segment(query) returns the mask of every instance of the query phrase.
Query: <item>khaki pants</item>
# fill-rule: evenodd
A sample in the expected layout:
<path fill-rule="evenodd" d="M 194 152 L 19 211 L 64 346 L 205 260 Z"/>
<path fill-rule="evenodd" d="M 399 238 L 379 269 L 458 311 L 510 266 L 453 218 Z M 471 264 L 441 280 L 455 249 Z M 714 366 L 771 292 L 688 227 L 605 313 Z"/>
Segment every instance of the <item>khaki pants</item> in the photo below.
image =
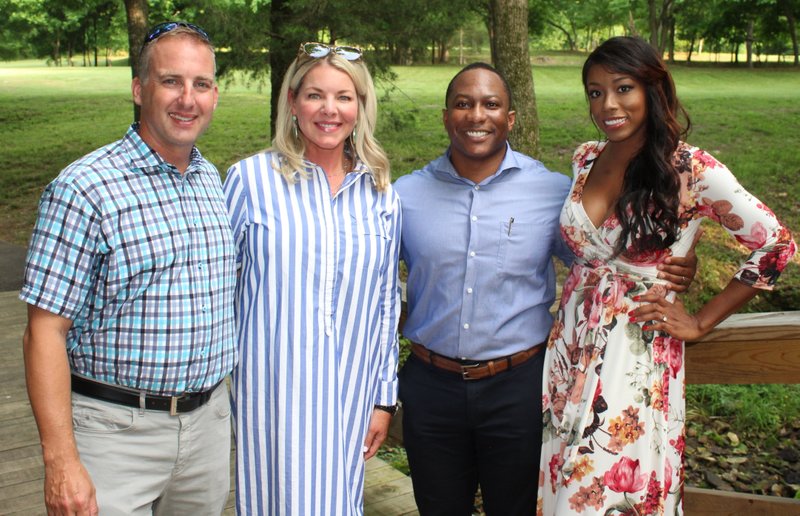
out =
<path fill-rule="evenodd" d="M 189 413 L 170 416 L 168 412 L 144 410 L 106 402 L 72 393 L 73 424 L 80 457 L 95 484 L 100 515 L 219 515 L 223 511 L 230 489 L 230 404 L 227 386 L 223 382 L 205 405 Z"/>

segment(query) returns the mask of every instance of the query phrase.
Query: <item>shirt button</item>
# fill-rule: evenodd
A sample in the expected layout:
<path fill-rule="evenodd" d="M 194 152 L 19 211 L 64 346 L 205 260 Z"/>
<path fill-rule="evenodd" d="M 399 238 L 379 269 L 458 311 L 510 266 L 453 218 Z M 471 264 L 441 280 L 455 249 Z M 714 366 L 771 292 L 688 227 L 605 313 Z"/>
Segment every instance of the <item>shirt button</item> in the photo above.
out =
<path fill-rule="evenodd" d="M 480 190 L 480 185 L 475 185 L 474 189 L 476 190 Z"/>
<path fill-rule="evenodd" d="M 471 288 L 467 288 L 467 292 L 468 294 L 472 294 L 473 293 L 473 289 Z"/>
<path fill-rule="evenodd" d="M 464 329 L 467 330 L 471 327 L 470 326 L 469 323 L 465 323 L 463 326 Z"/>
<path fill-rule="evenodd" d="M 471 220 L 473 221 L 477 221 L 478 219 L 478 217 L 476 216 L 472 216 Z"/>
<path fill-rule="evenodd" d="M 202 305 L 201 309 L 203 312 L 207 312 L 208 310 L 208 309 L 207 305 Z"/>
<path fill-rule="evenodd" d="M 476 256 L 476 253 L 473 251 L 472 250 L 469 254 L 470 257 L 472 257 Z"/>

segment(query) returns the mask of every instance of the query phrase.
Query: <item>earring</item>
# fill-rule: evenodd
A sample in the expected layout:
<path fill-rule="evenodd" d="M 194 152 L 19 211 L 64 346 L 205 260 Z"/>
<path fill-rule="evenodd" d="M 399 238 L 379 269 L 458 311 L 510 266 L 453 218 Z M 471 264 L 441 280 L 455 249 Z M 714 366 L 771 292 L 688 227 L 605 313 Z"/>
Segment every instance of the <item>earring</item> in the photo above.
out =
<path fill-rule="evenodd" d="M 297 117 L 294 115 L 292 115 L 292 119 L 293 125 L 292 130 L 294 139 L 297 140 L 298 138 L 298 128 Z"/>
<path fill-rule="evenodd" d="M 357 134 L 356 127 L 354 124 L 353 130 L 351 136 L 352 140 L 355 141 L 357 137 Z"/>

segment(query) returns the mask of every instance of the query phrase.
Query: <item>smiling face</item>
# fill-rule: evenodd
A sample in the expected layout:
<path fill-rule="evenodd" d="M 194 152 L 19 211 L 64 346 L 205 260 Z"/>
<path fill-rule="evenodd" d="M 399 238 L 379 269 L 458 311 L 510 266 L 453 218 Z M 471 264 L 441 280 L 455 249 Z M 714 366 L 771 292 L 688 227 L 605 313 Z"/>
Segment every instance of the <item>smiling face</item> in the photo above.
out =
<path fill-rule="evenodd" d="M 191 37 L 175 36 L 156 40 L 153 45 L 147 79 L 143 82 L 138 76 L 132 80 L 132 92 L 135 103 L 141 107 L 141 119 L 139 133 L 142 139 L 164 159 L 183 172 L 188 165 L 191 150 L 198 138 L 208 127 L 217 104 L 218 89 L 214 80 L 214 56 L 208 46 Z"/>
<path fill-rule="evenodd" d="M 459 174 L 474 180 L 469 171 L 476 171 L 478 180 L 494 173 L 504 157 L 509 133 L 514 124 L 515 114 L 510 108 L 510 101 L 502 80 L 497 74 L 487 69 L 475 68 L 462 73 L 456 78 L 452 85 L 452 92 L 447 100 L 447 107 L 443 113 L 444 124 L 450 138 L 450 159 Z"/>
<path fill-rule="evenodd" d="M 334 152 L 343 153 L 344 142 L 352 134 L 358 115 L 358 99 L 355 85 L 348 74 L 323 61 L 308 71 L 297 91 L 288 93 L 292 114 L 296 117 L 300 135 L 306 146 L 305 157 L 315 163 L 323 162 L 321 155 Z"/>
<path fill-rule="evenodd" d="M 612 72 L 600 65 L 594 65 L 589 69 L 585 87 L 589 100 L 591 116 L 598 128 L 603 131 L 610 142 L 630 144 L 639 148 L 646 138 L 647 114 L 646 85 L 629 75 Z"/>

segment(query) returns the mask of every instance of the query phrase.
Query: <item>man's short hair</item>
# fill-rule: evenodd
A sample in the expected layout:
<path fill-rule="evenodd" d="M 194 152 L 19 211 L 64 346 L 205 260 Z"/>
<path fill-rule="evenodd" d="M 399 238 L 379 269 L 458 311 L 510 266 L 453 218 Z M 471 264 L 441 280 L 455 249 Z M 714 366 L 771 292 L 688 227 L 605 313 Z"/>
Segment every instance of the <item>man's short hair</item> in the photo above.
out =
<path fill-rule="evenodd" d="M 467 65 L 463 68 L 452 78 L 447 87 L 445 99 L 445 108 L 449 107 L 449 102 L 452 92 L 453 86 L 457 78 L 462 74 L 471 70 L 480 69 L 490 71 L 499 77 L 503 85 L 509 101 L 509 110 L 512 110 L 513 100 L 511 89 L 505 76 L 492 66 L 490 64 L 483 62 L 474 62 Z"/>
<path fill-rule="evenodd" d="M 137 76 L 143 84 L 147 81 L 149 75 L 150 61 L 153 49 L 156 43 L 160 40 L 175 37 L 184 37 L 192 39 L 204 45 L 211 51 L 214 64 L 214 74 L 216 77 L 216 68 L 215 49 L 205 33 L 200 34 L 197 30 L 187 26 L 189 24 L 180 24 L 174 28 L 165 32 L 148 41 L 145 41 L 140 51 L 137 74 Z"/>

